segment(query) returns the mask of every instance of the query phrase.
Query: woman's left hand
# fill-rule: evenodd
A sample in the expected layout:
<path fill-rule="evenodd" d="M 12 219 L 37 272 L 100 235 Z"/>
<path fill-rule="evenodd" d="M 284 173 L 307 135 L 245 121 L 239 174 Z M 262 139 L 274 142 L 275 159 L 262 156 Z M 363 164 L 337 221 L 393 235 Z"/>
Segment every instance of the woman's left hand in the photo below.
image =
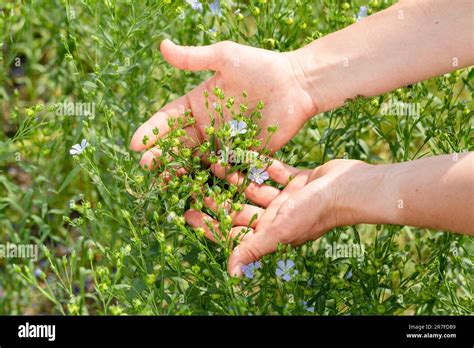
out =
<path fill-rule="evenodd" d="M 244 192 L 247 199 L 256 205 L 244 205 L 242 211 L 230 213 L 233 225 L 230 235 L 235 237 L 245 231 L 240 244 L 233 250 L 228 263 L 228 271 L 233 276 L 241 276 L 242 267 L 259 259 L 264 255 L 275 251 L 279 243 L 297 245 L 319 238 L 324 233 L 337 226 L 352 224 L 356 222 L 351 209 L 361 185 L 350 185 L 365 180 L 364 170 L 374 166 L 355 160 L 333 160 L 312 170 L 300 170 L 273 159 L 272 163 L 266 170 L 271 180 L 286 187 L 282 190 L 273 186 L 252 182 L 246 187 Z M 194 227 L 202 227 L 209 239 L 214 240 L 214 235 L 208 227 L 209 221 L 217 228 L 218 222 L 205 213 L 190 209 L 185 214 L 186 221 Z M 227 169 L 216 164 L 211 166 L 213 173 L 220 178 L 225 178 L 229 183 L 239 186 L 243 184 L 244 174 L 236 172 L 226 175 Z M 213 210 L 217 210 L 217 205 L 212 198 L 206 197 L 203 202 Z"/>

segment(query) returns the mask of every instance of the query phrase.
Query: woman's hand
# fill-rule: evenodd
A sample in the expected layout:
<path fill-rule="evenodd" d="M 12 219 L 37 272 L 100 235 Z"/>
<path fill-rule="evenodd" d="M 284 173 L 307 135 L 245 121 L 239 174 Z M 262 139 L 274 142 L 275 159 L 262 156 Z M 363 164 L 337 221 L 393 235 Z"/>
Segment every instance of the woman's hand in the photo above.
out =
<path fill-rule="evenodd" d="M 288 142 L 299 130 L 308 118 L 314 115 L 317 110 L 307 92 L 301 87 L 302 71 L 296 63 L 292 53 L 278 53 L 225 41 L 208 46 L 196 47 L 177 46 L 168 40 L 161 42 L 161 51 L 165 59 L 176 68 L 190 70 L 212 70 L 216 72 L 212 77 L 183 96 L 163 107 L 136 131 L 131 141 L 131 148 L 136 151 L 150 150 L 143 154 L 141 164 L 151 168 L 153 159 L 161 153 L 158 148 L 151 148 L 157 139 L 165 135 L 169 130 L 167 119 L 171 116 L 183 116 L 185 111 L 191 110 L 191 115 L 196 121 L 196 127 L 187 126 L 186 130 L 189 135 L 182 139 L 191 147 L 201 143 L 207 136 L 204 129 L 209 125 L 209 117 L 205 108 L 204 90 L 209 91 L 210 106 L 216 100 L 212 92 L 215 87 L 223 89 L 227 95 L 236 97 L 237 108 L 242 91 L 248 92 L 248 108 L 253 111 L 259 101 L 264 101 L 263 117 L 260 123 L 262 131 L 260 136 L 263 140 L 267 135 L 266 130 L 269 125 L 278 125 L 279 131 L 272 137 L 268 147 L 271 151 L 275 151 Z M 153 131 L 156 127 L 159 131 L 157 136 Z M 226 117 L 230 119 L 231 115 L 227 114 Z M 143 144 L 143 138 L 148 140 Z"/>
<path fill-rule="evenodd" d="M 205 130 L 209 123 L 203 96 L 205 89 L 211 93 L 216 86 L 221 88 L 230 96 L 239 96 L 246 90 L 249 96 L 248 109 L 253 110 L 260 99 L 266 104 L 260 125 L 262 129 L 261 138 L 266 138 L 267 126 L 278 125 L 280 130 L 272 137 L 268 147 L 273 153 L 290 140 L 311 116 L 342 106 L 346 100 L 361 96 L 374 96 L 438 75 L 473 64 L 471 25 L 471 1 L 462 1 L 453 6 L 450 0 L 427 0 L 423 1 L 402 1 L 344 29 L 323 37 L 304 47 L 288 53 L 274 52 L 242 45 L 228 41 L 220 42 L 209 46 L 195 47 L 177 46 L 167 39 L 161 43 L 161 52 L 168 62 L 179 69 L 194 70 L 212 70 L 216 72 L 214 76 L 183 96 L 165 106 L 140 127 L 132 137 L 131 148 L 136 151 L 150 150 L 143 154 L 141 161 L 142 166 L 152 167 L 153 160 L 161 154 L 160 148 L 152 148 L 158 137 L 164 136 L 169 130 L 167 119 L 171 116 L 183 116 L 188 109 L 196 121 L 196 127 L 187 127 L 187 135 L 181 140 L 191 147 L 198 144 L 207 137 Z M 452 33 L 456 33 L 456 40 L 452 39 Z M 154 135 L 155 127 L 160 131 Z M 412 59 L 415 51 L 417 59 Z"/>
<path fill-rule="evenodd" d="M 245 196 L 257 206 L 245 205 L 241 212 L 231 214 L 234 227 L 230 235 L 236 237 L 249 226 L 251 231 L 246 233 L 229 258 L 228 269 L 231 275 L 241 275 L 242 267 L 277 249 L 278 243 L 297 245 L 317 238 L 334 227 L 361 223 L 376 224 L 394 224 L 452 231 L 474 236 L 474 215 L 471 210 L 474 205 L 474 152 L 458 154 L 435 156 L 407 162 L 384 165 L 371 165 L 357 160 L 333 160 L 313 170 L 300 170 L 274 160 L 267 169 L 270 179 L 286 187 L 282 191 L 270 185 L 252 183 L 244 190 Z M 191 210 L 185 213 L 185 218 L 192 226 L 205 228 L 207 238 L 214 238 L 204 221 L 210 219 L 217 228 L 218 223 L 202 212 Z M 231 183 L 238 186 L 243 183 L 243 175 L 235 172 L 226 176 L 226 169 L 214 164 L 211 168 L 216 176 L 227 179 Z M 218 208 L 211 198 L 206 198 L 204 203 L 214 210 Z M 258 219 L 252 219 L 256 213 Z"/>
<path fill-rule="evenodd" d="M 244 190 L 245 196 L 257 206 L 245 205 L 240 212 L 231 213 L 233 227 L 230 236 L 242 235 L 243 230 L 250 230 L 243 237 L 241 243 L 233 251 L 228 264 L 228 270 L 231 275 L 241 275 L 243 266 L 255 261 L 277 249 L 278 243 L 300 245 L 307 241 L 316 239 L 333 227 L 355 223 L 357 219 L 353 216 L 352 206 L 354 202 L 352 198 L 364 193 L 364 185 L 356 184 L 364 181 L 364 174 L 371 166 L 361 161 L 349 160 L 333 160 L 313 170 L 300 170 L 275 160 L 267 169 L 270 179 L 286 187 L 282 190 L 266 184 L 259 185 L 253 182 Z M 184 216 L 191 226 L 204 228 L 207 237 L 214 241 L 214 236 L 207 224 L 210 220 L 217 228 L 218 223 L 205 213 L 189 209 Z M 234 185 L 241 185 L 244 178 L 242 174 L 235 172 L 226 176 L 226 169 L 219 165 L 214 165 L 210 167 L 216 176 L 224 178 Z M 214 211 L 218 208 L 214 201 L 209 197 L 203 201 Z"/>

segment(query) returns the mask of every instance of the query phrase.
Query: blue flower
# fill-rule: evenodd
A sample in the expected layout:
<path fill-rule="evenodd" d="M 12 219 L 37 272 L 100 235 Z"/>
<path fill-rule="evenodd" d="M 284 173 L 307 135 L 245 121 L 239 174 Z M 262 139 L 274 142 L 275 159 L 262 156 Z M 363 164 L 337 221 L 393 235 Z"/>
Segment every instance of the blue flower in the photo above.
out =
<path fill-rule="evenodd" d="M 292 276 L 296 276 L 298 274 L 298 270 L 293 270 L 293 272 L 291 272 L 293 267 L 295 266 L 294 261 L 290 259 L 285 262 L 284 260 L 279 260 L 277 263 L 276 275 L 284 280 L 288 282 L 290 280 Z"/>
<path fill-rule="evenodd" d="M 229 124 L 230 124 L 231 137 L 233 137 L 239 134 L 245 134 L 247 131 L 247 125 L 245 121 L 232 120 Z"/>
<path fill-rule="evenodd" d="M 212 14 L 215 16 L 221 17 L 222 15 L 221 9 L 220 7 L 219 0 L 213 0 L 215 1 L 210 4 L 209 5 L 210 9 Z"/>
<path fill-rule="evenodd" d="M 303 301 L 303 307 L 304 307 L 306 311 L 313 313 L 314 313 L 315 310 L 314 306 L 309 306 L 307 302 L 308 301 Z"/>
<path fill-rule="evenodd" d="M 261 169 L 255 167 L 251 167 L 249 175 L 249 179 L 254 182 L 255 182 L 260 185 L 269 178 L 269 175 L 263 168 Z"/>
<path fill-rule="evenodd" d="M 257 269 L 261 268 L 261 263 L 258 261 L 256 261 L 256 262 L 245 265 L 242 266 L 242 271 L 247 278 L 252 279 L 254 278 L 254 271 Z"/>
<path fill-rule="evenodd" d="M 40 268 L 36 268 L 34 271 L 34 273 L 35 277 L 39 278 L 41 276 L 42 272 Z"/>
<path fill-rule="evenodd" d="M 202 3 L 198 0 L 186 0 L 186 1 L 192 8 L 192 9 L 197 11 L 202 12 L 203 8 L 203 7 Z"/>
<path fill-rule="evenodd" d="M 357 15 L 356 19 L 357 21 L 361 21 L 364 18 L 368 16 L 367 12 L 368 10 L 369 9 L 365 6 L 361 6 Z"/>
<path fill-rule="evenodd" d="M 80 144 L 77 144 L 73 145 L 69 152 L 73 156 L 82 154 L 88 144 L 86 139 L 83 139 Z"/>
<path fill-rule="evenodd" d="M 352 270 L 348 270 L 350 271 L 345 275 L 345 279 L 351 279 L 352 277 Z"/>

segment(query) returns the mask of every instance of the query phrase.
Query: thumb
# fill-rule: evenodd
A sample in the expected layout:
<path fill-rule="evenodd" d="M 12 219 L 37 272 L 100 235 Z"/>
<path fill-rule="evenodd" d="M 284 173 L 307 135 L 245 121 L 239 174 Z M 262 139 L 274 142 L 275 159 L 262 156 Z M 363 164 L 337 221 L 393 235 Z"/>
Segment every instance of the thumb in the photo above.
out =
<path fill-rule="evenodd" d="M 196 71 L 203 70 L 219 70 L 222 62 L 222 59 L 225 48 L 226 42 L 220 42 L 212 45 L 204 46 L 180 46 L 167 39 L 161 42 L 160 49 L 163 56 L 168 63 L 179 69 Z"/>
<path fill-rule="evenodd" d="M 258 260 L 265 255 L 277 250 L 278 240 L 275 233 L 272 233 L 268 230 L 262 230 L 256 233 L 245 235 L 242 243 L 233 250 L 228 262 L 228 271 L 231 276 L 236 276 L 238 277 L 242 275 L 242 267 Z"/>

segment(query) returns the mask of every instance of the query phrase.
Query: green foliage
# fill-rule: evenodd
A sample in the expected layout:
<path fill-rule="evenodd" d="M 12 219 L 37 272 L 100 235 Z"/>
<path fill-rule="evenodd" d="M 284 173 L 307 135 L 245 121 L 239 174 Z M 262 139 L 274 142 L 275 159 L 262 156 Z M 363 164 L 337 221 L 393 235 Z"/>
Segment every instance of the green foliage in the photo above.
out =
<path fill-rule="evenodd" d="M 226 272 L 226 261 L 233 244 L 228 238 L 214 245 L 205 239 L 202 230 L 194 230 L 184 223 L 183 211 L 202 200 L 203 188 L 221 203 L 231 198 L 238 203 L 246 202 L 239 191 L 211 175 L 198 158 L 184 149 L 178 139 L 187 120 L 174 118 L 174 130 L 159 143 L 167 157 L 156 165 L 174 174 L 178 165 L 188 168 L 188 174 L 166 180 L 155 171 L 147 172 L 138 166 L 139 155 L 131 152 L 127 145 L 134 130 L 160 107 L 194 87 L 210 74 L 179 71 L 165 63 L 158 50 L 160 40 L 168 37 L 180 43 L 198 45 L 230 40 L 274 50 L 289 51 L 353 23 L 361 2 L 315 1 L 246 1 L 221 4 L 222 16 L 214 15 L 206 4 L 201 14 L 182 1 L 149 1 L 109 0 L 57 1 L 13 1 L 0 5 L 0 123 L 0 242 L 41 245 L 38 261 L 0 257 L 0 313 L 122 314 L 442 314 L 468 314 L 473 312 L 473 238 L 401 226 L 354 226 L 334 229 L 319 240 L 294 248 L 280 246 L 277 253 L 264 257 L 253 279 L 231 279 Z M 345 107 L 314 117 L 297 136 L 277 154 L 277 158 L 296 166 L 313 167 L 334 158 L 346 157 L 375 163 L 404 161 L 437 154 L 472 150 L 472 69 L 466 69 L 375 98 L 348 101 Z M 214 140 L 200 149 L 203 154 L 215 155 L 217 143 L 246 151 L 256 149 L 258 110 L 251 110 L 253 118 L 247 121 L 249 130 L 237 144 L 229 140 L 229 125 L 208 130 Z M 363 260 L 352 257 L 331 258 L 325 255 L 326 247 L 332 243 L 365 245 Z M 420 105 L 419 115 L 391 116 L 381 114 L 381 107 L 392 100 Z M 64 116 L 57 111 L 63 101 L 94 103 L 96 112 L 78 117 Z M 287 282 L 275 276 L 278 260 L 293 260 L 298 274 Z M 243 120 L 240 108 L 223 95 L 221 108 L 235 109 L 235 120 Z M 230 227 L 223 209 L 213 214 L 225 235 Z M 84 139 L 89 143 L 84 152 L 74 157 L 69 154 L 70 147 Z M 389 6 L 392 1 L 370 1 L 369 14 Z M 220 111 L 208 106 L 211 119 L 220 119 Z M 248 162 L 235 167 L 244 172 L 250 168 Z M 226 91 L 208 91 L 219 95 Z"/>

